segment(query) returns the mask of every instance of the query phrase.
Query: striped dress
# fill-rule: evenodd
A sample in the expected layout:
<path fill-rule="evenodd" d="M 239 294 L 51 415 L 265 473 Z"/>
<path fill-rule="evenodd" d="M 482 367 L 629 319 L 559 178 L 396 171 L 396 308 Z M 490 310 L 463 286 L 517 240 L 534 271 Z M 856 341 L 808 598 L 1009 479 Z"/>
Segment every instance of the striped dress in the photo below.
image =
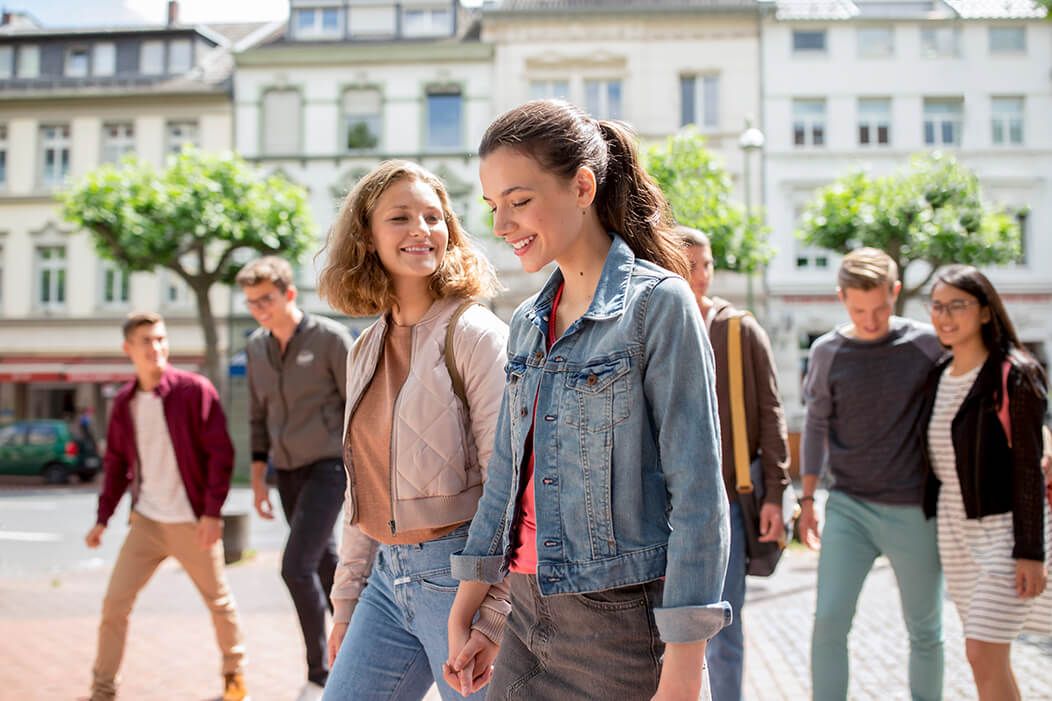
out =
<path fill-rule="evenodd" d="M 981 365 L 961 376 L 949 375 L 949 365 L 942 374 L 928 431 L 929 448 L 935 473 L 941 482 L 937 512 L 938 545 L 948 591 L 961 617 L 966 638 L 995 643 L 1010 643 L 1022 632 L 1046 636 L 1052 634 L 1052 589 L 1048 588 L 1037 598 L 1019 599 L 1016 592 L 1016 560 L 1011 557 L 1014 539 L 1011 513 L 997 514 L 978 519 L 967 520 L 960 489 L 951 434 L 951 423 L 981 369 Z M 1045 507 L 1045 531 L 1046 563 L 1052 562 L 1049 552 L 1052 541 L 1052 518 Z"/>

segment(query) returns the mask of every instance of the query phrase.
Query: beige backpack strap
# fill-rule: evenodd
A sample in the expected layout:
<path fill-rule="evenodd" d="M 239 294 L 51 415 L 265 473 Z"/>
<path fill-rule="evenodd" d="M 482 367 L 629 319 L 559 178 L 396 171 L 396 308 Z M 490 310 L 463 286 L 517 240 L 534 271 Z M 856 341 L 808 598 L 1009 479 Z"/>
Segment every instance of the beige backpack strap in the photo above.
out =
<path fill-rule="evenodd" d="M 480 303 L 474 300 L 466 300 L 455 310 L 448 323 L 446 333 L 444 355 L 447 371 L 452 382 L 454 393 L 461 401 L 466 410 L 470 410 L 462 377 L 456 367 L 455 360 L 453 339 L 457 322 L 464 312 L 472 306 Z"/>
<path fill-rule="evenodd" d="M 728 369 L 730 389 L 731 424 L 736 476 L 736 486 L 738 493 L 753 493 L 753 488 L 749 470 L 750 464 L 748 450 L 744 397 L 741 339 L 741 316 L 735 315 L 728 320 Z"/>

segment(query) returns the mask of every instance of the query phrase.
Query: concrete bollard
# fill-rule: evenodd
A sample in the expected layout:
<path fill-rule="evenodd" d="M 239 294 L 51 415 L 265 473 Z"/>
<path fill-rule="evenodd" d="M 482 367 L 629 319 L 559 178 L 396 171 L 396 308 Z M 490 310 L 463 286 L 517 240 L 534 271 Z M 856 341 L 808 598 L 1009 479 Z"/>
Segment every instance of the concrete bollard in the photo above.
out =
<path fill-rule="evenodd" d="M 224 560 L 227 565 L 237 562 L 249 548 L 250 542 L 250 517 L 248 512 L 223 513 L 223 536 Z"/>

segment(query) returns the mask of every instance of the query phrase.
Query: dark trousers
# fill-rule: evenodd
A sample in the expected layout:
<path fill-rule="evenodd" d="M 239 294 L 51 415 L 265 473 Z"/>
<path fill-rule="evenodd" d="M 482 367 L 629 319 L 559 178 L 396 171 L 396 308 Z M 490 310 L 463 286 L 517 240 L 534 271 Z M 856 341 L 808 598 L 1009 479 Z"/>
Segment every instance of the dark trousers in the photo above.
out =
<path fill-rule="evenodd" d="M 583 699 L 616 699 L 620 701 L 648 701 L 658 689 L 664 645 L 659 637 L 652 610 L 661 604 L 663 585 L 662 580 L 589 594 L 567 594 L 542 597 L 537 587 L 535 575 L 510 574 L 512 610 L 508 617 L 487 697 L 487 701 L 579 701 Z"/>
<path fill-rule="evenodd" d="M 283 556 L 281 573 L 297 611 L 305 643 L 309 680 L 323 686 L 328 678 L 327 643 L 325 620 L 326 609 L 332 610 L 329 597 L 338 560 L 334 528 L 344 500 L 346 475 L 341 459 L 329 459 L 291 470 L 277 470 L 277 485 L 282 505 L 290 530 Z"/>

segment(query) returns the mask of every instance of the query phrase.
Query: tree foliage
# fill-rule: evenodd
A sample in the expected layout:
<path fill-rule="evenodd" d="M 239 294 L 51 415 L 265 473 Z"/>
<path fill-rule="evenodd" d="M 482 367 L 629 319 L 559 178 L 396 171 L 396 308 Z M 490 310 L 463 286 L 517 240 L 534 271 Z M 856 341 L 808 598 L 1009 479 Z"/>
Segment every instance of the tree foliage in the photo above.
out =
<path fill-rule="evenodd" d="M 947 154 L 933 153 L 914 156 L 906 167 L 885 177 L 874 177 L 861 170 L 851 172 L 818 191 L 803 213 L 801 228 L 797 234 L 805 243 L 843 253 L 861 246 L 870 246 L 887 252 L 898 265 L 902 279 L 906 280 L 906 270 L 914 263 L 926 269 L 922 279 L 907 288 L 904 281 L 897 308 L 900 314 L 908 299 L 920 293 L 939 266 L 954 263 L 982 265 L 1004 263 L 1018 259 L 1020 252 L 1020 230 L 1013 212 L 992 207 L 983 201 L 978 176 Z"/>
<path fill-rule="evenodd" d="M 723 165 L 707 147 L 705 138 L 693 128 L 687 128 L 669 138 L 662 144 L 651 147 L 647 155 L 647 169 L 666 195 L 677 221 L 706 233 L 711 240 L 714 265 L 718 269 L 749 273 L 771 260 L 774 251 L 768 243 L 769 229 L 763 225 L 762 214 L 756 210 L 747 218 L 741 206 L 731 200 L 732 182 Z"/>
<path fill-rule="evenodd" d="M 170 159 L 161 171 L 141 159 L 129 158 L 118 164 L 106 164 L 83 176 L 60 196 L 65 219 L 91 233 L 98 254 L 130 271 L 150 271 L 164 267 L 176 273 L 194 293 L 206 344 L 206 371 L 215 382 L 219 380 L 218 338 L 208 292 L 214 284 L 231 284 L 244 261 L 257 254 L 276 254 L 295 262 L 313 241 L 314 226 L 304 190 L 279 176 L 264 177 L 245 162 L 232 154 L 208 154 L 189 147 Z"/>

